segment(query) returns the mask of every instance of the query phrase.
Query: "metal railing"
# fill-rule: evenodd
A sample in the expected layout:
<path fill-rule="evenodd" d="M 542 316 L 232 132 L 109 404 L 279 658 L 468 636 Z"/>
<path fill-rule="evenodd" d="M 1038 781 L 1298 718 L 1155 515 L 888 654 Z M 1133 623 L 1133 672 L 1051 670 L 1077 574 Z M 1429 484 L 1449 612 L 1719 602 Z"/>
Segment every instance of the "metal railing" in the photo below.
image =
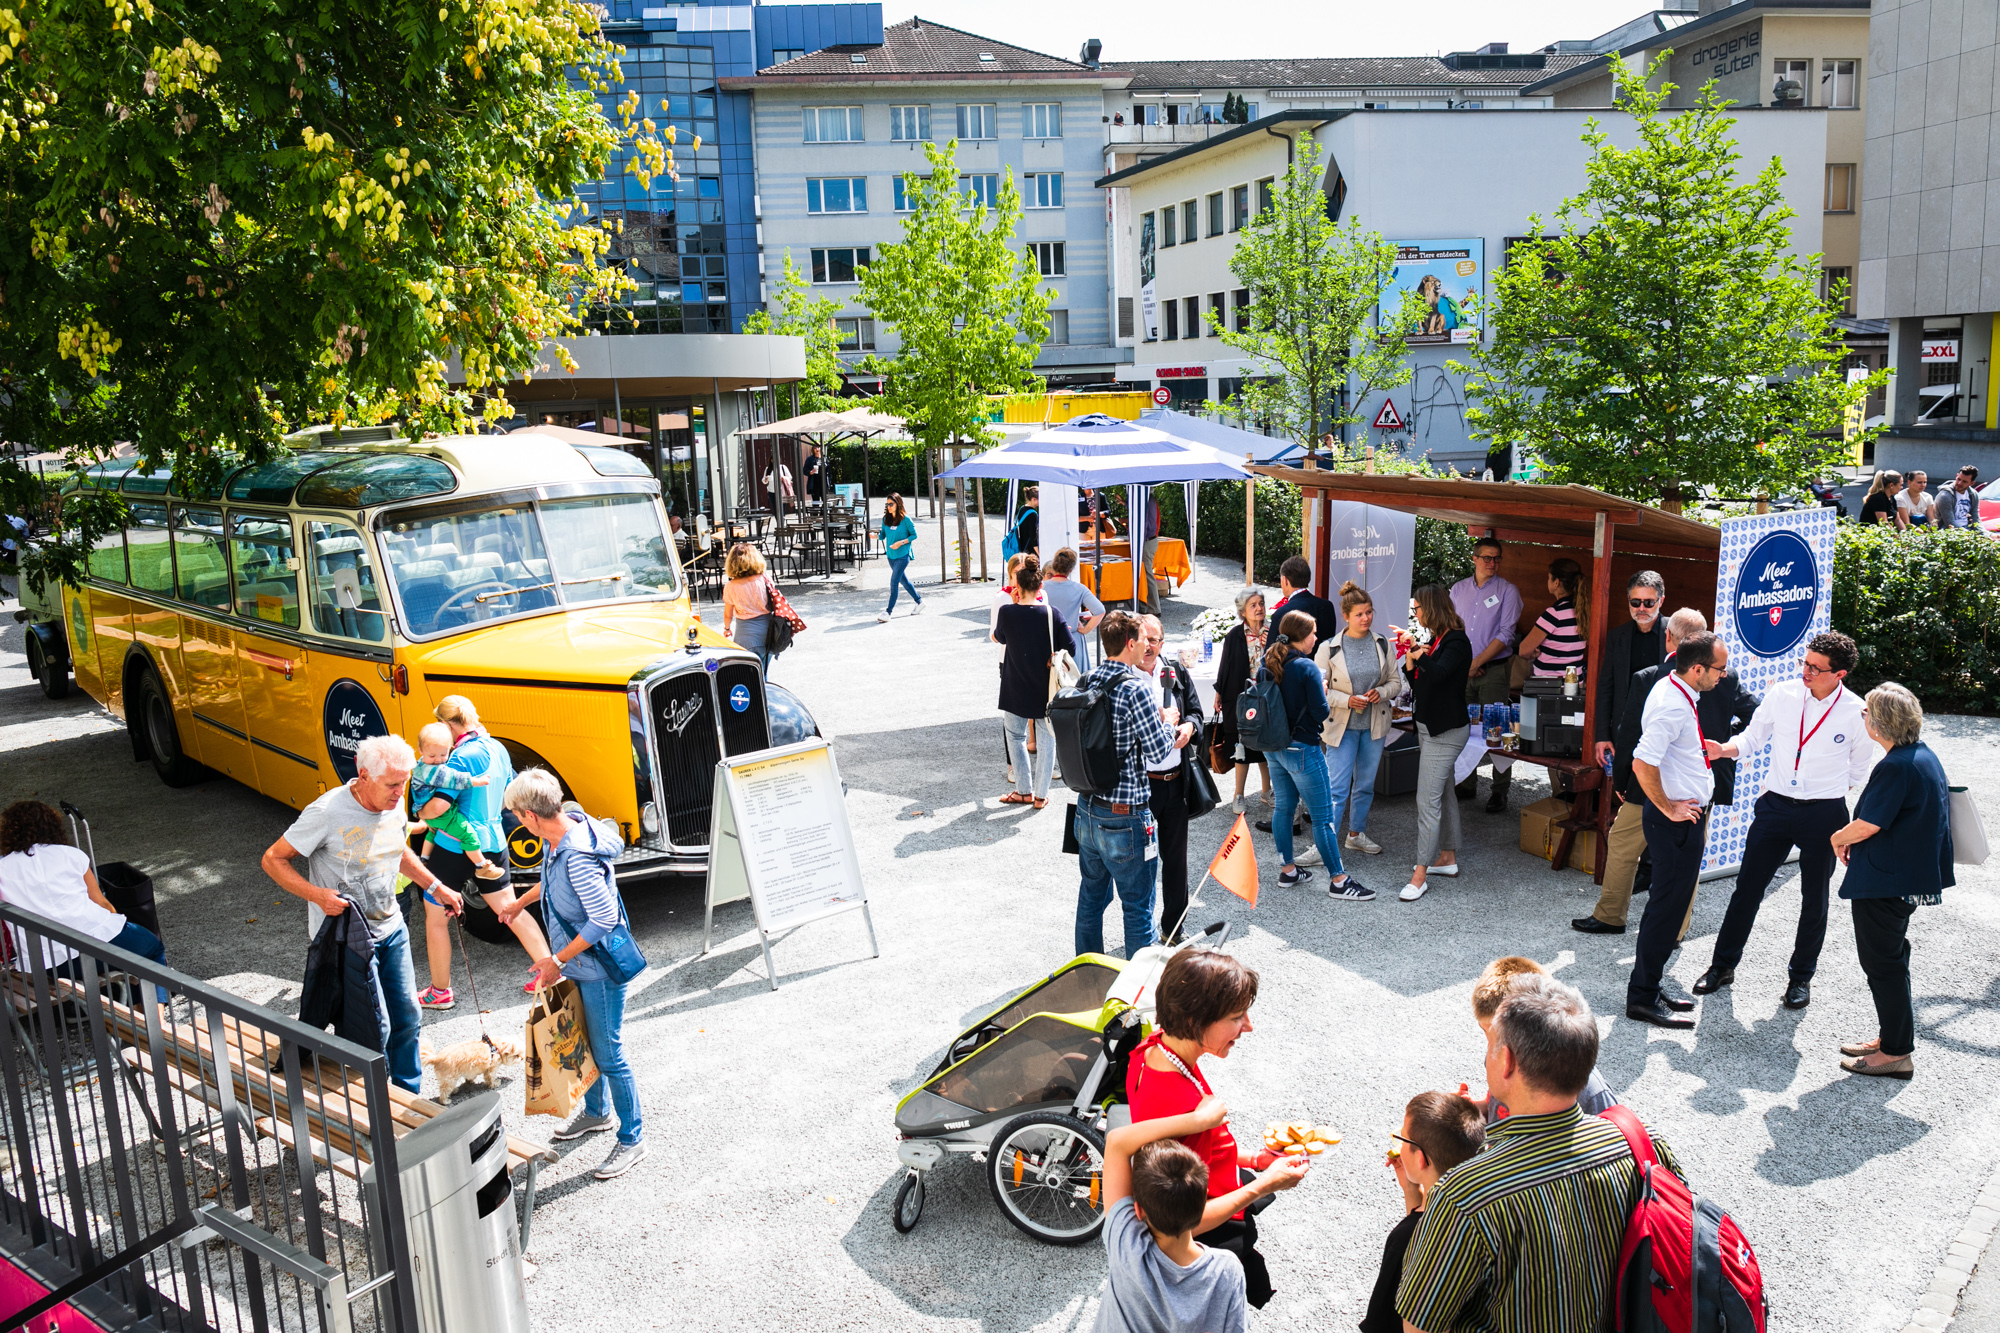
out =
<path fill-rule="evenodd" d="M 7 956 L 0 964 L 0 1001 L 11 1026 L 0 1045 L 0 1255 L 50 1291 L 47 1300 L 0 1314 L 0 1333 L 48 1327 L 46 1311 L 63 1302 L 107 1326 L 173 1330 L 416 1333 L 417 1319 L 393 1141 L 394 1116 L 385 1057 L 10 905 L 0 904 Z"/>

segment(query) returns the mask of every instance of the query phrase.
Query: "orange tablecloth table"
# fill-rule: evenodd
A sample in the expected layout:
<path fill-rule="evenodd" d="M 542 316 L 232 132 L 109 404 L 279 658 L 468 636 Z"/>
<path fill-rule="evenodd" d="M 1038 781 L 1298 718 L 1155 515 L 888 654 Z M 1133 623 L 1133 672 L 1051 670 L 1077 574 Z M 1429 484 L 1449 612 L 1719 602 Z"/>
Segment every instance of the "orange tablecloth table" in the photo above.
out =
<path fill-rule="evenodd" d="M 1097 589 L 1093 561 L 1096 552 L 1094 543 L 1087 543 L 1079 551 L 1079 574 L 1085 586 L 1108 603 L 1129 601 L 1134 595 L 1129 542 L 1105 542 L 1104 589 Z M 1152 571 L 1156 581 L 1171 580 L 1175 586 L 1181 586 L 1191 579 L 1193 572 L 1184 540 L 1161 538 L 1156 548 Z M 1114 552 L 1120 557 L 1114 562 L 1111 558 Z"/>

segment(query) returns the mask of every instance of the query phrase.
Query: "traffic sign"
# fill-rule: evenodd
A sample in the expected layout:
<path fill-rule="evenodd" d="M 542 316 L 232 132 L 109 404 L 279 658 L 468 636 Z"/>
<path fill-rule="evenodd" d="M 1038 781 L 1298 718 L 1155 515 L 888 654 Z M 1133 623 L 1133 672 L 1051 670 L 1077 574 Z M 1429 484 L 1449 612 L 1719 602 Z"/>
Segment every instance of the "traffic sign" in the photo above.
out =
<path fill-rule="evenodd" d="M 1392 399 L 1385 398 L 1383 405 L 1373 421 L 1374 428 L 1392 430 L 1405 428 L 1405 422 L 1398 413 Z"/>
<path fill-rule="evenodd" d="M 1164 406 L 1170 403 L 1172 397 L 1171 390 L 1164 385 L 1155 389 L 1151 395 L 1156 405 Z"/>

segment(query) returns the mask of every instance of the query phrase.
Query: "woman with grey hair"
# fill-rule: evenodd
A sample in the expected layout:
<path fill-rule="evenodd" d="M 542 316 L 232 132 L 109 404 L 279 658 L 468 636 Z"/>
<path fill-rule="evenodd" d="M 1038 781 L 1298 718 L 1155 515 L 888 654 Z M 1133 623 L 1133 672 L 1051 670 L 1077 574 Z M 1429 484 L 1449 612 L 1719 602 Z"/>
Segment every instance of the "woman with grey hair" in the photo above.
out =
<path fill-rule="evenodd" d="M 606 1180 L 628 1172 L 647 1156 L 636 1078 L 622 1050 L 622 1025 L 629 983 L 615 979 L 593 948 L 621 926 L 626 915 L 610 868 L 624 848 L 615 824 L 564 808 L 560 782 L 544 768 L 522 770 L 505 789 L 504 806 L 546 847 L 540 884 L 497 913 L 508 925 L 528 905 L 540 898 L 553 956 L 537 959 L 531 969 L 531 984 L 538 989 L 565 977 L 577 983 L 583 1003 L 586 1037 L 601 1077 L 587 1090 L 581 1112 L 551 1137 L 560 1142 L 618 1128 L 617 1144 L 593 1176 Z"/>
<path fill-rule="evenodd" d="M 1267 601 L 1265 591 L 1254 585 L 1247 585 L 1236 592 L 1234 604 L 1238 620 L 1223 639 L 1215 682 L 1215 713 L 1220 741 L 1235 755 L 1233 811 L 1244 812 L 1246 779 L 1249 767 L 1255 764 L 1261 776 L 1263 804 L 1271 805 L 1274 799 L 1268 767 L 1261 752 L 1243 745 L 1236 731 L 1236 698 L 1253 677 L 1255 665 L 1264 654 L 1268 632 Z"/>
<path fill-rule="evenodd" d="M 1876 1038 L 1842 1045 L 1842 1067 L 1853 1074 L 1909 1080 L 1913 1075 L 1914 1021 L 1906 927 L 1917 906 L 1940 904 L 1944 887 L 1955 885 L 1946 775 L 1935 755 L 1920 739 L 1923 709 L 1913 694 L 1899 683 L 1884 682 L 1866 695 L 1865 727 L 1884 752 L 1854 808 L 1852 821 L 1832 836 L 1833 849 L 1847 868 L 1839 896 L 1851 901 L 1858 955 L 1874 1000 L 1880 1030 Z"/>

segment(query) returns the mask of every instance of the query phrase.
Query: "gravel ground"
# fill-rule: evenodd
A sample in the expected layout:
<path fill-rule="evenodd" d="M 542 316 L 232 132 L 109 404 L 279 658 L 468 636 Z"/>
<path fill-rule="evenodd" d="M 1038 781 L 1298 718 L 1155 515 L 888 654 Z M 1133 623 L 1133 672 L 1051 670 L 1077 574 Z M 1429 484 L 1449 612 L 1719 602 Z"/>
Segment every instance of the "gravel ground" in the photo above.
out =
<path fill-rule="evenodd" d="M 859 588 L 795 598 L 811 628 L 773 672 L 812 706 L 836 746 L 882 945 L 875 960 L 856 916 L 810 926 L 775 949 L 783 988 L 768 993 L 745 903 L 718 912 L 718 952 L 701 959 L 699 891 L 679 884 L 633 892 L 630 913 L 654 966 L 633 988 L 625 1035 L 641 1077 L 651 1161 L 615 1183 L 588 1179 L 608 1140 L 562 1146 L 536 1209 L 529 1299 L 540 1323 L 586 1312 L 636 1328 L 1075 1329 L 1092 1325 L 1104 1266 L 1100 1248 L 1047 1249 L 1014 1232 L 993 1204 L 979 1168 L 961 1158 L 936 1171 L 918 1230 L 897 1236 L 887 1214 L 897 1182 L 892 1111 L 964 1023 L 1071 955 L 1076 863 L 1060 854 L 1061 799 L 1039 814 L 994 804 L 1004 789 L 991 648 L 983 643 L 991 585 L 932 589 L 935 529 L 925 525 L 918 561 L 925 614 L 876 624 L 887 570 L 870 561 Z M 1362 1310 L 1400 1200 L 1380 1154 L 1410 1094 L 1481 1078 L 1482 1043 L 1467 1005 L 1472 979 L 1498 953 L 1529 953 L 1581 987 L 1602 1012 L 1604 1075 L 1676 1147 L 1697 1188 L 1729 1206 L 1757 1247 L 1780 1328 L 1900 1331 L 2000 1154 L 1993 1074 L 2000 1045 L 2000 873 L 1977 869 L 1913 924 L 1921 1073 L 1907 1084 L 1843 1076 L 1836 1045 L 1874 1030 L 1844 905 L 1836 902 L 1812 1007 L 1797 1014 L 1779 1008 L 1791 931 L 1790 872 L 1781 877 L 1732 990 L 1704 1002 L 1696 1032 L 1666 1034 L 1621 1017 L 1634 937 L 1581 937 L 1566 927 L 1594 901 L 1586 876 L 1551 869 L 1515 848 L 1516 819 L 1466 804 L 1465 876 L 1441 883 L 1418 905 L 1394 902 L 1415 832 L 1410 798 L 1378 802 L 1369 832 L 1390 851 L 1354 867 L 1384 900 L 1357 907 L 1277 886 L 1268 838 L 1259 835 L 1264 900 L 1256 910 L 1212 888 L 1197 918 L 1235 922 L 1234 950 L 1263 974 L 1256 1035 L 1210 1074 L 1247 1133 L 1274 1117 L 1332 1123 L 1349 1137 L 1263 1219 L 1278 1296 L 1254 1321 L 1261 1329 L 1351 1328 Z M 282 1008 L 295 1004 L 303 948 L 302 911 L 263 879 L 256 857 L 288 822 L 286 809 L 226 780 L 166 790 L 88 700 L 45 701 L 23 672 L 19 629 L 7 620 L 0 641 L 0 798 L 72 799 L 94 815 L 100 857 L 132 860 L 154 874 L 175 965 Z M 2000 720 L 1940 717 L 1925 732 L 1955 781 L 1979 792 L 1989 826 L 2000 830 Z M 521 1022 L 519 953 L 467 941 L 495 1029 Z M 1704 969 L 1726 899 L 1727 881 L 1702 889 L 1689 942 L 1670 968 L 1684 988 Z M 1235 588 L 1226 563 L 1203 560 L 1200 577 L 1169 604 L 1170 633 Z M 1189 861 L 1204 865 L 1227 831 L 1224 812 L 1196 822 Z M 477 1035 L 465 1004 L 426 1023 L 433 1043 Z M 1524 764 L 1512 799 L 1516 809 L 1547 792 Z M 554 1122 L 513 1116 L 511 1130 L 544 1141 Z"/>

